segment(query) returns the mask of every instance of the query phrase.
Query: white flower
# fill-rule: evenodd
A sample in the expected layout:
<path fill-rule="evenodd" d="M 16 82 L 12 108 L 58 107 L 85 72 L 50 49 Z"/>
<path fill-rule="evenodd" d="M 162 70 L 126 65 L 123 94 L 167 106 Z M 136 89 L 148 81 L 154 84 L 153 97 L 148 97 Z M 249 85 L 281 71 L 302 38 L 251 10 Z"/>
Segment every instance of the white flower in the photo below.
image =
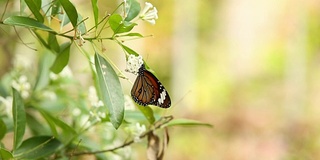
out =
<path fill-rule="evenodd" d="M 95 87 L 91 86 L 90 85 L 88 95 L 88 99 L 92 107 L 94 107 L 98 108 L 103 106 L 104 105 L 102 101 L 98 99 L 97 93 Z"/>
<path fill-rule="evenodd" d="M 50 91 L 44 91 L 42 94 L 44 97 L 50 100 L 52 100 L 52 101 L 57 99 L 57 96 L 54 92 Z"/>
<path fill-rule="evenodd" d="M 74 75 L 73 74 L 69 66 L 67 66 L 58 74 L 56 74 L 52 72 L 50 72 L 50 76 L 49 74 L 50 79 L 54 81 L 60 78 L 70 78 Z"/>
<path fill-rule="evenodd" d="M 153 7 L 153 5 L 151 3 L 145 2 L 145 7 L 142 11 L 139 17 L 139 18 L 152 24 L 155 24 L 155 20 L 158 19 L 157 11 L 156 7 Z"/>
<path fill-rule="evenodd" d="M 139 69 L 143 63 L 142 55 L 141 57 L 139 54 L 139 56 L 129 55 L 127 62 L 126 71 L 132 73 L 136 75 L 138 73 Z"/>
<path fill-rule="evenodd" d="M 142 125 L 139 123 L 134 124 L 136 125 L 132 125 L 128 127 L 127 126 L 125 130 L 134 137 L 134 142 L 140 142 L 141 139 L 140 138 L 141 134 L 145 132 L 146 130 L 145 124 L 144 126 L 142 123 Z"/>
<path fill-rule="evenodd" d="M 78 116 L 81 114 L 81 110 L 78 108 L 74 108 L 72 111 L 73 116 L 77 117 Z"/>
<path fill-rule="evenodd" d="M 1 109 L 0 107 L 0 113 L 5 113 L 7 116 L 12 117 L 12 106 L 13 98 L 10 96 L 9 96 L 5 98 L 4 97 L 0 97 L 0 104 L 3 104 L 1 105 L 0 105 Z"/>
<path fill-rule="evenodd" d="M 14 68 L 17 68 L 18 70 L 23 69 L 32 69 L 35 63 L 34 62 L 34 61 L 36 54 L 34 54 L 31 52 L 26 52 L 23 48 L 19 47 L 18 46 L 17 52 L 16 50 L 17 54 L 16 53 L 13 59 L 13 64 Z"/>
<path fill-rule="evenodd" d="M 95 112 L 89 111 L 90 117 L 92 118 L 93 122 L 97 122 L 96 121 L 100 122 L 101 121 L 101 117 Z"/>
<path fill-rule="evenodd" d="M 27 77 L 25 75 L 21 75 L 17 81 L 15 80 L 13 80 L 11 86 L 12 84 L 13 89 L 14 88 L 21 94 L 22 98 L 25 98 L 29 97 L 31 86 L 29 82 L 28 81 Z"/>

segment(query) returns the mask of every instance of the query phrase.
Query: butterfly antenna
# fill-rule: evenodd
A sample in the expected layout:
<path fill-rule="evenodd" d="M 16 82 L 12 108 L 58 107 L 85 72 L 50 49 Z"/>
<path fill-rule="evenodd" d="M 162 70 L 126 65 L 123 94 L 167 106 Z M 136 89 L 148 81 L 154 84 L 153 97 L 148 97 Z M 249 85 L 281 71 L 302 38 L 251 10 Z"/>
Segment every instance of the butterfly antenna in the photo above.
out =
<path fill-rule="evenodd" d="M 171 106 L 172 108 L 175 107 L 180 103 L 181 103 L 181 101 L 185 99 L 186 96 L 190 93 L 191 93 L 191 90 L 190 90 L 182 96 L 178 101 L 171 105 L 173 106 Z M 166 115 L 166 114 L 168 110 L 164 110 L 163 115 L 162 116 Z"/>

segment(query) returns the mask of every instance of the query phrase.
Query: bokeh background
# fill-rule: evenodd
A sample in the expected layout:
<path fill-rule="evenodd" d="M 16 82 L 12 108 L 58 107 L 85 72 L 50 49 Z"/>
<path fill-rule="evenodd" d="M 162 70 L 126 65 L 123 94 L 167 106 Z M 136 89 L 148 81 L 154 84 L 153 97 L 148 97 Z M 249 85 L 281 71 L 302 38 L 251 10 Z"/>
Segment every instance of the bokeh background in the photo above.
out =
<path fill-rule="evenodd" d="M 136 30 L 146 35 L 154 35 L 151 37 L 124 42 L 143 56 L 146 61 L 169 91 L 173 104 L 171 108 L 165 111 L 154 108 L 164 115 L 173 115 L 178 118 L 189 118 L 213 124 L 215 128 L 195 127 L 182 127 L 170 128 L 170 142 L 164 159 L 187 160 L 203 160 L 207 159 L 242 160 L 320 159 L 320 106 L 320 0 L 227 0 L 223 1 L 217 0 L 188 1 L 184 0 L 149 0 L 158 10 L 159 18 L 154 25 L 140 22 Z M 84 70 L 87 66 L 83 65 L 86 58 L 74 49 L 71 59 L 70 66 L 74 74 L 86 83 Z M 105 43 L 106 53 L 124 71 L 125 65 L 123 52 L 116 44 Z M 12 44 L 8 39 L 1 37 L 2 52 L 27 52 L 24 44 Z M 10 55 L 0 53 L 0 75 L 4 74 L 12 65 L 9 60 L 14 58 Z M 120 1 L 99 1 L 101 15 L 111 12 Z M 87 8 L 88 1 L 74 1 L 79 6 L 78 10 L 85 17 L 92 17 L 92 13 Z M 145 145 L 134 144 L 135 153 L 134 158 L 145 158 Z M 125 92 L 129 92 L 131 84 L 124 82 Z M 88 24 L 94 20 L 89 18 Z M 129 76 L 132 82 L 135 78 Z M 145 1 L 140 1 L 143 6 Z"/>

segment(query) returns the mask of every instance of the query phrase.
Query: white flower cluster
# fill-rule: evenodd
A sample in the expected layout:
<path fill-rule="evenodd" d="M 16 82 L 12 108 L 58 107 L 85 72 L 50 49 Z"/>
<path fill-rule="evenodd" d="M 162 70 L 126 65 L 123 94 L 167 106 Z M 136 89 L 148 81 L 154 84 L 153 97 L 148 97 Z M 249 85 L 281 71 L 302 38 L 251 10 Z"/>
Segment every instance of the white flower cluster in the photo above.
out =
<path fill-rule="evenodd" d="M 102 119 L 106 118 L 106 113 L 105 112 L 97 111 L 98 112 L 89 111 L 90 116 L 93 120 L 93 122 L 96 121 L 101 122 Z"/>
<path fill-rule="evenodd" d="M 149 22 L 149 23 L 154 25 L 155 24 L 155 20 L 158 19 L 158 14 L 157 16 L 158 11 L 157 11 L 156 7 L 154 7 L 151 3 L 145 2 L 145 6 L 140 15 L 139 18 L 145 21 Z"/>
<path fill-rule="evenodd" d="M 99 111 L 99 108 L 105 105 L 103 103 L 101 100 L 99 100 L 95 87 L 91 86 L 89 88 L 88 95 L 88 99 L 90 103 L 91 106 L 94 107 L 92 111 L 89 112 L 91 117 L 95 120 L 97 121 L 101 121 L 101 119 L 106 117 L 106 116 L 105 112 L 103 112 Z"/>
<path fill-rule="evenodd" d="M 139 69 L 143 63 L 143 61 L 142 56 L 138 55 L 140 56 L 129 55 L 127 62 L 126 71 L 134 74 L 137 75 L 137 74 L 139 70 Z"/>
<path fill-rule="evenodd" d="M 146 130 L 146 126 L 142 124 L 142 125 L 139 123 L 134 124 L 136 125 L 132 125 L 128 127 L 125 129 L 129 134 L 133 135 L 134 139 L 134 142 L 140 142 L 141 139 L 140 138 L 141 134 L 145 132 Z"/>
<path fill-rule="evenodd" d="M 88 95 L 88 99 L 92 107 L 94 107 L 98 108 L 103 106 L 104 105 L 102 101 L 98 99 L 97 93 L 95 87 L 91 86 L 89 88 Z"/>
<path fill-rule="evenodd" d="M 13 97 L 9 96 L 5 98 L 0 96 L 0 114 L 1 112 L 0 116 L 4 116 L 1 114 L 4 114 L 8 116 L 8 117 L 12 117 L 12 107 Z"/>
<path fill-rule="evenodd" d="M 21 76 L 17 79 L 19 80 L 13 80 L 11 86 L 12 84 L 13 89 L 14 88 L 21 94 L 22 98 L 26 98 L 29 97 L 30 93 L 31 86 L 29 82 L 28 81 L 27 77 L 24 75 Z"/>

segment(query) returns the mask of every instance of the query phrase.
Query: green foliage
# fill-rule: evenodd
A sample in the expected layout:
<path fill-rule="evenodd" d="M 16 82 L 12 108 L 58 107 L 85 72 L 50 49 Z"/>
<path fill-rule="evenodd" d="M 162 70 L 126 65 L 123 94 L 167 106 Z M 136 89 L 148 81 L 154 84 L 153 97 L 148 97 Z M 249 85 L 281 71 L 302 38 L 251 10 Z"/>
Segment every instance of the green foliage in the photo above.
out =
<path fill-rule="evenodd" d="M 140 9 L 140 4 L 135 0 L 130 0 L 127 2 L 127 6 L 126 4 L 125 9 L 127 14 L 127 18 L 126 16 L 125 21 L 129 22 L 135 18 L 136 17 L 137 17 L 140 12 L 141 8 Z"/>
<path fill-rule="evenodd" d="M 61 142 L 54 138 L 49 136 L 35 136 L 24 141 L 18 149 L 14 150 L 14 157 L 20 159 L 37 159 L 42 158 L 46 156 L 50 155 L 57 151 L 62 145 Z"/>
<path fill-rule="evenodd" d="M 26 124 L 26 117 L 24 105 L 23 101 L 21 96 L 17 90 L 13 88 L 13 101 L 12 108 L 14 127 L 14 141 L 13 145 L 14 149 L 18 148 L 22 142 L 23 137 L 25 132 Z"/>
<path fill-rule="evenodd" d="M 4 20 L 3 23 L 8 25 L 19 26 L 25 27 L 33 29 L 37 29 L 45 31 L 52 32 L 54 33 L 54 31 L 50 28 L 42 23 L 31 18 L 19 16 L 11 16 Z"/>
<path fill-rule="evenodd" d="M 59 0 L 60 3 L 66 13 L 66 14 L 68 17 L 73 27 L 76 27 L 77 26 L 78 18 L 78 13 L 76 9 L 72 3 L 68 0 Z"/>
<path fill-rule="evenodd" d="M 51 68 L 51 72 L 52 71 L 57 74 L 61 72 L 66 65 L 68 64 L 70 53 L 70 49 L 71 43 L 67 42 L 61 45 L 61 51 L 57 56 L 54 63 Z"/>
<path fill-rule="evenodd" d="M 108 62 L 102 57 L 96 53 L 95 56 L 95 65 L 97 73 L 97 75 L 99 83 L 99 87 L 101 95 L 101 99 L 104 104 L 108 107 L 108 110 L 110 115 L 110 119 L 112 124 L 116 129 L 119 128 L 119 127 L 122 122 L 124 114 L 124 96 L 122 92 L 121 85 L 118 77 L 116 73 Z"/>
<path fill-rule="evenodd" d="M 98 159 L 114 159 L 114 153 L 126 157 L 120 154 L 121 150 L 133 143 L 148 136 L 158 137 L 153 131 L 160 130 L 170 137 L 165 128 L 169 126 L 184 125 L 210 125 L 199 122 L 188 120 L 178 120 L 170 122 L 173 116 L 163 117 L 153 111 L 152 107 L 135 105 L 131 99 L 126 99 L 119 78 L 127 79 L 125 75 L 109 57 L 109 53 L 104 52 L 96 46 L 102 42 L 116 42 L 122 50 L 126 58 L 130 55 L 139 56 L 137 52 L 122 43 L 127 39 L 133 38 L 145 38 L 141 33 L 131 32 L 137 25 L 141 10 L 140 3 L 135 0 L 128 0 L 122 3 L 109 15 L 100 18 L 98 0 L 91 0 L 94 23 L 91 27 L 85 23 L 88 18 L 83 18 L 75 5 L 68 0 L 51 1 L 47 0 L 26 0 L 20 2 L 20 15 L 9 12 L 10 17 L 5 17 L 1 24 L 20 28 L 18 34 L 26 30 L 31 31 L 34 39 L 40 44 L 36 50 L 27 43 L 23 44 L 37 52 L 37 59 L 33 60 L 31 68 L 16 67 L 0 78 L 0 103 L 1 109 L 0 118 L 0 140 L 6 139 L 6 134 L 13 131 L 13 150 L 9 151 L 0 144 L 0 159 L 46 159 L 50 157 L 64 158 L 89 154 L 95 154 Z M 83 81 L 72 76 L 72 72 L 68 66 L 72 58 L 71 54 L 81 56 L 77 51 L 82 53 L 87 59 L 90 69 L 88 74 L 92 76 L 93 87 L 86 87 L 79 81 Z M 84 43 L 91 43 L 93 54 L 87 47 L 83 47 Z M 59 25 L 53 25 L 56 19 L 60 23 L 60 29 L 55 28 Z M 110 145 L 123 140 L 123 145 Z M 106 144 L 112 146 L 107 150 L 102 150 Z M 112 36 L 104 36 L 111 32 Z"/>

